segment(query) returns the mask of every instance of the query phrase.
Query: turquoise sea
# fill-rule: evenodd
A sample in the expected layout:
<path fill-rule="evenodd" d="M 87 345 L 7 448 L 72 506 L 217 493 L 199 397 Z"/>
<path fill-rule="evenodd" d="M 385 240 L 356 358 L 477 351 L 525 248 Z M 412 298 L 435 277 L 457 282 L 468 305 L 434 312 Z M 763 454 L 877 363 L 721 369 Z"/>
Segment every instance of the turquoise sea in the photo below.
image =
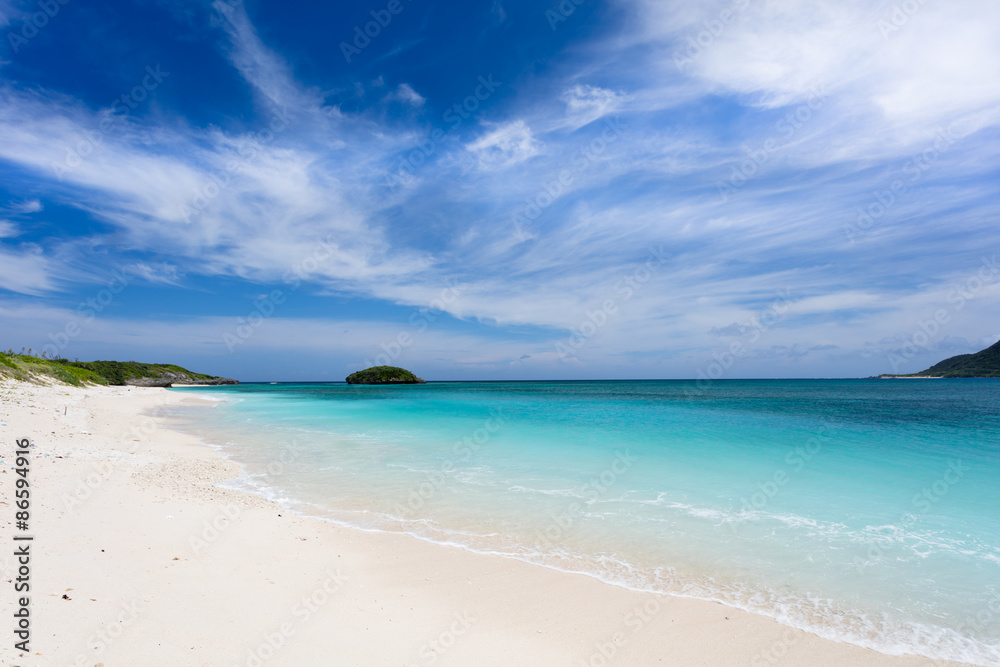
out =
<path fill-rule="evenodd" d="M 340 384 L 251 384 L 177 390 L 216 400 L 169 411 L 173 426 L 196 434 L 244 466 L 244 477 L 231 483 L 282 503 L 290 510 L 368 529 L 405 532 L 429 541 L 503 555 L 637 589 L 706 599 L 771 616 L 788 625 L 892 654 L 907 653 L 984 665 L 1000 665 L 1000 380 L 738 380 L 701 383 L 682 381 L 486 382 L 369 387 Z"/>

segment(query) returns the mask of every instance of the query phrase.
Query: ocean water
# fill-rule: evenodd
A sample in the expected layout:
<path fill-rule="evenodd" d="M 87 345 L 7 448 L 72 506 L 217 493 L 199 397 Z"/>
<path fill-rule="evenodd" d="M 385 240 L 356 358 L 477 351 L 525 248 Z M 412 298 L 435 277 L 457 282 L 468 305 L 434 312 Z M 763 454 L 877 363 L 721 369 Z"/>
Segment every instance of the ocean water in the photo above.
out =
<path fill-rule="evenodd" d="M 244 476 L 231 485 L 264 495 L 298 512 L 362 528 L 406 532 L 426 540 L 516 558 L 634 589 L 712 600 L 774 617 L 785 624 L 891 654 L 908 653 L 985 665 L 1000 665 L 1000 380 L 766 380 L 713 382 L 651 381 L 455 383 L 372 387 L 337 384 L 258 384 L 177 390 L 217 400 L 173 409 L 167 415 L 175 427 L 197 434 L 244 466 Z"/>

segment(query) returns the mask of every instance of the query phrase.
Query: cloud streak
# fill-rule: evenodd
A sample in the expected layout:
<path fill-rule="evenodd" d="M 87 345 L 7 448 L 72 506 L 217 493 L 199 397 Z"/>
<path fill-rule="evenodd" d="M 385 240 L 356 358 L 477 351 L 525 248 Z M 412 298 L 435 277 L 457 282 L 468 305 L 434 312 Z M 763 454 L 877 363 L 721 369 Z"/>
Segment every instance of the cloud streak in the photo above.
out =
<path fill-rule="evenodd" d="M 31 193 L 12 195 L 0 224 L 0 286 L 34 298 L 85 282 L 97 248 L 147 284 L 183 291 L 218 278 L 265 286 L 298 274 L 317 293 L 383 310 L 426 306 L 449 280 L 462 284 L 462 297 L 445 306 L 448 327 L 434 333 L 422 360 L 471 372 L 632 374 L 639 368 L 674 376 L 694 373 L 724 336 L 735 334 L 782 289 L 795 295 L 791 311 L 741 361 L 748 374 L 772 368 L 804 373 L 876 364 L 891 340 L 949 294 L 949 285 L 998 245 L 995 141 L 1000 133 L 1000 9 L 972 0 L 893 17 L 891 4 L 787 2 L 660 3 L 635 0 L 615 5 L 623 20 L 614 29 L 583 37 L 534 78 L 513 82 L 454 127 L 438 120 L 453 101 L 400 71 L 364 106 L 303 79 L 300 62 L 268 45 L 242 5 L 215 2 L 215 44 L 255 100 L 243 123 L 198 125 L 171 109 L 120 119 L 72 169 L 57 168 L 110 114 L 62 92 L 6 80 L 0 96 L 0 159 L 33 185 Z M 362 330 L 358 338 L 334 336 L 358 355 L 395 322 L 376 319 L 278 317 L 255 345 L 308 348 L 307 334 Z M 554 349 L 646 259 L 651 247 L 671 256 L 567 366 Z M 28 222 L 68 207 L 96 222 L 86 233 L 59 241 L 21 238 Z M 980 340 L 996 329 L 977 311 L 996 304 L 992 286 L 960 317 L 950 335 Z M 219 323 L 203 317 L 175 335 L 210 354 L 218 346 L 202 333 Z M 875 202 L 884 208 L 862 234 L 844 235 Z M 419 167 L 391 186 L 401 155 Z M 539 211 L 520 233 L 510 221 L 532 206 Z M 955 140 L 932 152 L 939 132 L 952 128 Z M 802 113 L 820 89 L 824 101 Z M 19 310 L 26 330 L 34 311 Z M 737 183 L 721 198 L 719 183 Z"/>

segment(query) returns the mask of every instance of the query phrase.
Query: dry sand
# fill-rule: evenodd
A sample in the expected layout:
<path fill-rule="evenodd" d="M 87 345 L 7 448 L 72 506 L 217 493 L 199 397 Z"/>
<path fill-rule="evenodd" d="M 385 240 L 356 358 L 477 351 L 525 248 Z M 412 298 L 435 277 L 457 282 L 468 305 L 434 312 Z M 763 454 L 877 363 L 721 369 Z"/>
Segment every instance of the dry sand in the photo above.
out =
<path fill-rule="evenodd" d="M 366 532 L 293 515 L 260 498 L 214 486 L 239 474 L 238 466 L 191 437 L 168 430 L 145 414 L 159 405 L 198 400 L 191 395 L 152 388 L 41 387 L 7 381 L 0 383 L 1 458 L 0 513 L 3 582 L 0 662 L 5 665 L 155 666 L 236 665 L 570 665 L 750 665 L 912 666 L 948 665 L 910 656 L 892 657 L 788 628 L 768 618 L 701 601 L 643 594 L 517 561 L 426 543 L 404 535 Z M 31 533 L 30 653 L 14 650 L 14 535 Z M 31 517 L 29 533 L 14 528 L 12 453 L 20 438 L 30 438 Z"/>

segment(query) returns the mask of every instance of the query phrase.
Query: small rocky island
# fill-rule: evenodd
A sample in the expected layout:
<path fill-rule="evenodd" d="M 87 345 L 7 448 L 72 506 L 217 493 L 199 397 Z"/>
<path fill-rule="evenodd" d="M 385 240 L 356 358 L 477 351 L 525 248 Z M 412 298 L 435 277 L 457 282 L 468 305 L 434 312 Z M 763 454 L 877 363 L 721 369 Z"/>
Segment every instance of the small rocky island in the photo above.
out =
<path fill-rule="evenodd" d="M 381 384 L 417 384 L 426 382 L 407 370 L 398 367 L 388 366 L 377 366 L 353 373 L 345 379 L 348 384 L 376 385 Z"/>

